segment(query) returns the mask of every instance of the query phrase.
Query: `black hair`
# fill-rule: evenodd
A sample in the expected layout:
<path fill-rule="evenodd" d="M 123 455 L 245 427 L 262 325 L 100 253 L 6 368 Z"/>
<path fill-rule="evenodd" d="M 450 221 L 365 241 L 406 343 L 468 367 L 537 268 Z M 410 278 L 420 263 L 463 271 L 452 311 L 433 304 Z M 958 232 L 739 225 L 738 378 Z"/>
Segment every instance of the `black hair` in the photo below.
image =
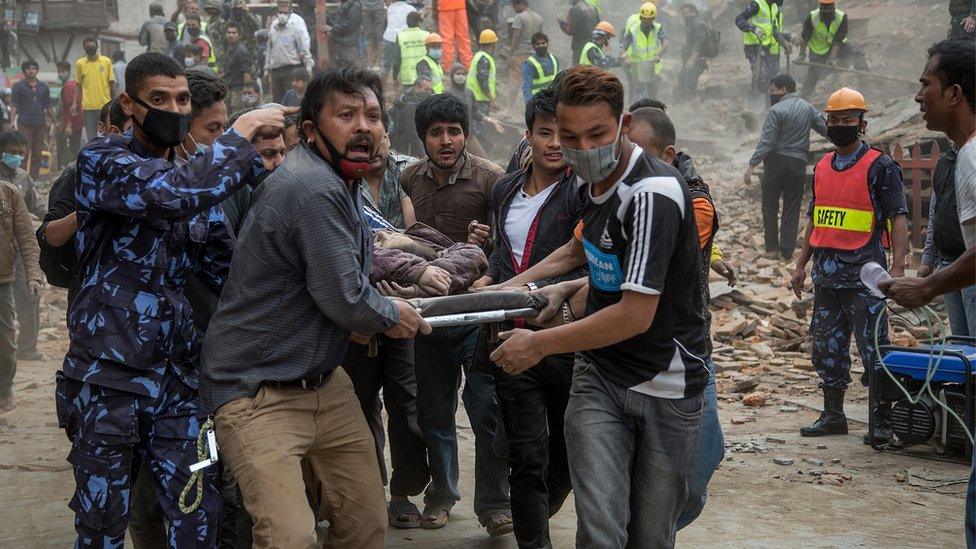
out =
<path fill-rule="evenodd" d="M 651 98 L 643 98 L 634 102 L 629 106 L 628 111 L 632 113 L 638 109 L 647 108 L 656 108 L 666 112 L 667 107 L 665 103 L 657 99 Z"/>
<path fill-rule="evenodd" d="M 184 46 L 182 50 L 185 57 L 186 56 L 200 56 L 203 52 L 203 48 L 195 44 L 189 44 Z"/>
<path fill-rule="evenodd" d="M 164 15 L 163 7 L 160 3 L 154 2 L 149 5 L 149 12 L 150 16 L 159 15 Z"/>
<path fill-rule="evenodd" d="M 185 15 L 185 19 L 188 23 L 190 20 L 194 20 L 202 24 L 202 20 L 199 14 L 193 13 Z"/>
<path fill-rule="evenodd" d="M 247 88 L 251 88 L 255 91 L 259 92 L 260 94 L 260 89 L 259 85 L 255 82 L 251 81 L 253 82 L 247 82 L 243 84 L 243 86 L 242 90 Z"/>
<path fill-rule="evenodd" d="M 661 109 L 650 107 L 643 107 L 632 112 L 632 124 L 640 122 L 648 124 L 651 128 L 653 132 L 655 141 L 659 144 L 662 149 L 666 147 L 675 145 L 676 139 L 676 131 L 673 123 L 666 113 Z"/>
<path fill-rule="evenodd" d="M 228 93 L 228 89 L 222 80 L 211 74 L 201 71 L 187 71 L 188 86 L 191 94 L 192 116 L 195 118 L 200 115 L 200 112 L 214 104 L 224 100 Z"/>
<path fill-rule="evenodd" d="M 82 42 L 82 45 L 91 42 L 95 43 L 97 46 L 97 39 L 93 36 L 88 35 L 84 38 Z"/>
<path fill-rule="evenodd" d="M 114 99 L 107 103 L 102 106 L 99 112 L 99 121 L 105 124 L 110 123 L 108 119 L 110 118 L 110 111 L 113 103 L 118 101 Z"/>
<path fill-rule="evenodd" d="M 418 12 L 414 11 L 407 14 L 406 23 L 408 27 L 418 27 L 422 19 L 422 15 Z"/>
<path fill-rule="evenodd" d="M 110 124 L 115 126 L 121 130 L 123 129 L 128 118 L 123 109 L 120 101 L 116 98 L 109 103 L 110 107 L 109 114 L 108 116 Z"/>
<path fill-rule="evenodd" d="M 540 31 L 533 34 L 531 38 L 530 44 L 534 44 L 538 41 L 543 40 L 548 43 L 550 38 L 544 33 Z"/>
<path fill-rule="evenodd" d="M 459 123 L 465 136 L 469 134 L 469 115 L 466 105 L 453 95 L 449 94 L 436 94 L 425 99 L 417 105 L 415 112 L 415 125 L 418 136 L 423 140 L 430 126 L 437 122 Z"/>
<path fill-rule="evenodd" d="M 117 51 L 113 52 L 112 59 L 113 62 L 120 61 L 125 61 L 125 52 L 122 50 L 115 50 Z"/>
<path fill-rule="evenodd" d="M 518 4 L 519 5 L 528 5 L 528 0 L 511 0 L 511 4 L 514 5 Z"/>
<path fill-rule="evenodd" d="M 771 79 L 770 83 L 780 88 L 785 88 L 789 94 L 796 91 L 796 81 L 790 74 L 781 73 Z"/>
<path fill-rule="evenodd" d="M 225 23 L 224 28 L 224 33 L 231 28 L 233 28 L 237 30 L 238 34 L 241 34 L 241 26 L 238 22 L 230 21 Z"/>
<path fill-rule="evenodd" d="M 292 74 L 292 80 L 299 80 L 303 81 L 307 83 L 310 79 L 308 71 L 304 67 L 300 67 L 295 69 Z"/>
<path fill-rule="evenodd" d="M 5 150 L 10 145 L 21 145 L 25 146 L 29 145 L 28 139 L 21 133 L 15 130 L 0 132 L 0 150 Z"/>
<path fill-rule="evenodd" d="M 938 56 L 938 62 L 934 70 L 939 76 L 943 90 L 954 85 L 959 85 L 972 111 L 976 112 L 976 45 L 972 39 L 963 39 L 958 38 L 944 40 L 934 45 L 928 49 L 928 57 Z"/>
<path fill-rule="evenodd" d="M 154 76 L 164 76 L 174 78 L 185 75 L 184 68 L 173 58 L 160 52 L 148 52 L 138 55 L 129 62 L 125 71 L 125 84 L 126 94 L 134 97 L 137 96 L 146 80 Z"/>
<path fill-rule="evenodd" d="M 71 63 L 65 60 L 60 60 L 56 62 L 56 69 L 58 70 L 62 70 L 62 69 L 66 70 L 70 72 L 72 67 Z"/>
<path fill-rule="evenodd" d="M 527 131 L 532 132 L 534 128 L 534 123 L 537 118 L 552 120 L 555 118 L 555 104 L 553 100 L 553 92 L 551 88 L 545 88 L 536 93 L 529 101 L 526 105 L 524 117 Z"/>
<path fill-rule="evenodd" d="M 342 67 L 331 69 L 317 74 L 311 81 L 301 102 L 297 123 L 299 127 L 299 133 L 304 137 L 302 126 L 303 122 L 307 120 L 317 125 L 317 117 L 319 113 L 335 92 L 347 94 L 363 94 L 368 90 L 373 92 L 380 106 L 382 119 L 386 117 L 386 111 L 381 79 L 376 73 L 368 70 Z"/>
<path fill-rule="evenodd" d="M 25 61 L 21 64 L 21 69 L 22 71 L 26 71 L 29 67 L 32 67 L 36 69 L 40 69 L 38 64 L 34 59 L 30 59 Z"/>
<path fill-rule="evenodd" d="M 241 116 L 256 109 L 258 107 L 247 107 L 243 109 L 235 112 L 231 114 L 227 122 L 226 128 L 229 128 L 234 125 Z"/>
<path fill-rule="evenodd" d="M 697 14 L 699 13 L 699 9 L 698 8 L 695 4 L 691 3 L 686 3 L 681 6 L 681 9 L 687 9 L 693 13 L 693 14 Z"/>

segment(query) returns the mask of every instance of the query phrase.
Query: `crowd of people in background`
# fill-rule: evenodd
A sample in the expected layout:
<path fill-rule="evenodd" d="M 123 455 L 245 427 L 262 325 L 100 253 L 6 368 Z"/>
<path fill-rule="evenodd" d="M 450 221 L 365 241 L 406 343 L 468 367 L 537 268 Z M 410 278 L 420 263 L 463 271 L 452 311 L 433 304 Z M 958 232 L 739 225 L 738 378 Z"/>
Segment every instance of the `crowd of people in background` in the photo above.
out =
<path fill-rule="evenodd" d="M 84 56 L 55 63 L 60 91 L 56 100 L 33 59 L 22 62 L 23 78 L 10 89 L 8 124 L 0 138 L 0 200 L 5 205 L 0 270 L 0 412 L 15 407 L 11 386 L 17 359 L 36 359 L 38 301 L 45 282 L 68 289 L 69 348 L 55 385 L 58 422 L 69 437 L 76 484 L 71 503 L 80 547 L 121 546 L 128 531 L 136 547 L 311 547 L 317 543 L 317 525 L 327 521 L 327 547 L 381 547 L 388 528 L 444 528 L 461 498 L 456 413 L 462 404 L 475 438 L 473 510 L 489 537 L 513 533 L 520 547 L 552 547 L 549 522 L 574 491 L 580 547 L 667 547 L 705 508 L 708 481 L 723 457 L 708 312 L 710 271 L 735 284 L 737 274 L 716 243 L 720 210 L 661 99 L 663 61 L 676 29 L 664 28 L 655 2 L 645 2 L 617 26 L 603 18 L 599 0 L 575 0 L 557 23 L 571 42 L 572 59 L 556 57 L 535 0 L 343 0 L 326 14 L 328 44 L 316 44 L 314 12 L 283 0 L 262 20 L 245 0 L 180 0 L 173 14 L 154 2 L 137 36 L 145 53 L 101 55 L 97 37 L 83 39 Z M 745 179 L 762 163 L 766 255 L 788 261 L 794 257 L 811 129 L 837 146 L 817 166 L 809 224 L 791 284 L 799 297 L 811 260 L 816 297 L 814 360 L 824 384 L 825 412 L 803 436 L 847 433 L 843 405 L 852 332 L 868 365 L 875 355 L 863 327 L 879 314 L 878 299 L 865 296 L 850 274 L 870 259 L 885 264 L 882 237 L 894 242 L 893 275 L 903 275 L 907 221 L 900 169 L 863 140 L 867 101 L 846 86 L 828 97 L 825 116 L 804 98 L 815 92 L 820 74 L 812 70 L 802 87 L 778 69 L 780 51 L 801 45 L 816 62 L 840 57 L 864 69 L 862 54 L 846 37 L 845 13 L 826 0 L 806 18 L 800 38 L 783 35 L 780 0 L 750 0 L 735 20 L 751 70 L 750 100 L 770 107 Z M 973 43 L 951 39 L 931 49 L 918 101 L 960 149 L 973 148 Z M 521 290 L 547 304 L 535 319 L 503 322 L 500 334 L 482 325 L 431 328 L 409 299 L 466 294 Z M 700 104 L 699 79 L 718 52 L 719 34 L 694 2 L 679 7 L 687 37 L 681 50 L 677 100 Z M 853 187 L 871 189 L 852 198 L 870 219 L 863 227 L 817 225 L 813 215 Z M 963 223 L 958 241 L 940 239 L 962 219 L 931 229 L 929 266 L 951 268 L 951 259 L 972 251 L 972 224 Z M 56 175 L 45 207 L 32 185 L 44 170 Z M 939 99 L 924 94 L 937 78 L 945 92 Z M 318 49 L 328 47 L 328 67 L 316 63 Z M 974 320 L 963 310 L 953 322 L 961 328 Z M 955 208 L 944 188 L 937 209 Z M 220 446 L 220 460 L 208 449 L 208 436 Z M 29 215 L 43 219 L 35 234 Z"/>

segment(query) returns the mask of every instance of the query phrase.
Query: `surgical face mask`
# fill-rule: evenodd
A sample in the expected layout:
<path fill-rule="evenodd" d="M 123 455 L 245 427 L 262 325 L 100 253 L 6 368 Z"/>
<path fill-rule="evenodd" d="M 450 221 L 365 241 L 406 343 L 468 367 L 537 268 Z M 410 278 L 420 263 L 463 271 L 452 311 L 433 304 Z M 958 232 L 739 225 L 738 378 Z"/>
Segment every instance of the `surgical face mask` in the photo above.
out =
<path fill-rule="evenodd" d="M 439 48 L 433 48 L 428 50 L 428 54 L 432 59 L 436 60 L 440 60 L 441 56 L 441 49 Z"/>
<path fill-rule="evenodd" d="M 286 25 L 288 21 L 289 17 L 289 14 L 285 13 L 278 13 L 276 17 L 277 23 L 277 25 L 282 26 Z"/>
<path fill-rule="evenodd" d="M 860 125 L 856 125 L 852 126 L 827 126 L 827 137 L 836 147 L 844 147 L 852 144 L 858 139 L 860 132 Z"/>
<path fill-rule="evenodd" d="M 130 96 L 134 102 L 146 108 L 148 111 L 142 123 L 132 116 L 133 123 L 141 130 L 152 143 L 159 147 L 173 147 L 182 143 L 188 132 L 191 119 L 191 115 L 178 113 L 155 108 L 149 105 L 142 100 L 134 96 Z"/>
<path fill-rule="evenodd" d="M 618 122 L 618 129 L 615 139 L 611 143 L 594 149 L 584 150 L 571 149 L 565 146 L 562 147 L 563 155 L 567 163 L 573 170 L 575 174 L 588 184 L 593 184 L 604 180 L 612 173 L 619 163 L 621 152 L 618 147 L 622 124 L 622 115 Z"/>
<path fill-rule="evenodd" d="M 458 85 L 462 85 L 466 84 L 467 75 L 463 73 L 455 73 L 452 77 L 453 82 Z"/>
<path fill-rule="evenodd" d="M 259 98 L 257 95 L 251 94 L 243 94 L 243 101 L 246 106 L 254 106 L 258 104 Z"/>
<path fill-rule="evenodd" d="M 24 155 L 17 155 L 4 152 L 0 158 L 3 164 L 13 169 L 21 166 L 24 160 Z"/>
<path fill-rule="evenodd" d="M 188 68 L 193 67 L 196 63 L 196 58 L 192 57 L 185 57 L 184 60 L 184 66 Z"/>

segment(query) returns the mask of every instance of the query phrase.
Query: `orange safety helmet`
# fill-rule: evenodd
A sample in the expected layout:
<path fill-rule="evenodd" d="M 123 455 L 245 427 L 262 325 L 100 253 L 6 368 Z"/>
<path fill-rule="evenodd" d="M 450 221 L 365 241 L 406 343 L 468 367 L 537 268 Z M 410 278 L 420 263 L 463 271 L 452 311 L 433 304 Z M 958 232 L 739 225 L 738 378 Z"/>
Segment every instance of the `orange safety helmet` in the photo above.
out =
<path fill-rule="evenodd" d="M 866 112 L 868 111 L 865 99 L 861 93 L 851 88 L 843 87 L 829 95 L 825 112 L 833 112 L 851 110 L 858 110 Z"/>
<path fill-rule="evenodd" d="M 835 4 L 835 0 L 818 0 L 819 5 L 820 4 L 827 5 L 833 5 Z"/>
<path fill-rule="evenodd" d="M 594 30 L 597 30 L 613 36 L 616 34 L 615 29 L 613 25 L 607 21 L 601 21 L 595 26 Z"/>
<path fill-rule="evenodd" d="M 438 44 L 443 44 L 443 39 L 439 34 L 435 32 L 431 32 L 425 39 L 425 45 L 428 46 Z"/>

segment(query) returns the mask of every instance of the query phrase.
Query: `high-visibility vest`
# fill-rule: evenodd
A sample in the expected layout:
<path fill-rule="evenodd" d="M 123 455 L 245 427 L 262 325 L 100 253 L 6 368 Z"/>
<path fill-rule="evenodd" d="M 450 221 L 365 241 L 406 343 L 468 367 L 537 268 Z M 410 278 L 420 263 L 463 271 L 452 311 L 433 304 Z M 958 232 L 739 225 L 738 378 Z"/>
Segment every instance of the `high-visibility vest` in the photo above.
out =
<path fill-rule="evenodd" d="M 546 73 L 542 65 L 534 54 L 527 58 L 526 62 L 532 65 L 536 73 L 536 77 L 532 79 L 531 93 L 534 95 L 549 85 L 555 78 L 556 73 L 558 73 L 558 63 L 555 57 L 550 52 L 548 55 L 552 68 L 550 73 Z"/>
<path fill-rule="evenodd" d="M 216 60 L 216 56 L 212 40 L 210 38 L 206 33 L 207 26 L 206 22 L 201 22 L 201 33 L 197 38 L 204 40 L 209 45 L 209 54 L 207 62 L 210 68 L 216 70 L 217 65 Z M 183 34 L 185 27 L 185 23 L 180 23 L 178 26 L 178 40 L 183 41 Z"/>
<path fill-rule="evenodd" d="M 494 100 L 496 97 L 496 66 L 495 61 L 491 55 L 484 51 L 478 51 L 473 57 L 468 70 L 466 86 L 473 93 L 475 100 L 485 102 Z M 482 90 L 477 78 L 478 66 L 482 58 L 487 58 L 489 62 L 489 78 L 488 85 L 489 89 L 487 94 Z"/>
<path fill-rule="evenodd" d="M 835 37 L 842 21 L 845 16 L 845 12 L 836 9 L 834 18 L 829 27 L 820 19 L 820 8 L 810 11 L 810 15 L 813 31 L 808 46 L 811 52 L 820 55 L 826 55 L 834 44 Z M 847 42 L 846 36 L 841 43 Z"/>
<path fill-rule="evenodd" d="M 633 39 L 626 52 L 631 63 L 631 69 L 634 80 L 638 83 L 648 83 L 654 80 L 656 74 L 660 74 L 664 62 L 660 60 L 652 65 L 650 61 L 661 52 L 662 46 L 658 39 L 658 34 L 661 28 L 661 24 L 654 22 L 649 35 L 645 35 L 640 26 L 640 19 L 627 30 Z"/>
<path fill-rule="evenodd" d="M 427 53 L 425 42 L 429 32 L 417 27 L 409 27 L 397 33 L 397 42 L 400 52 L 400 67 L 398 76 L 398 80 L 401 86 L 411 86 L 415 83 L 417 76 L 416 68 L 417 64 Z"/>
<path fill-rule="evenodd" d="M 423 63 L 428 65 L 431 78 L 432 90 L 434 94 L 439 94 L 444 93 L 444 72 L 439 63 L 428 55 L 426 55 L 418 62 L 418 66 Z M 420 70 L 415 71 L 419 77 Z"/>
<path fill-rule="evenodd" d="M 814 181 L 814 196 L 813 229 L 809 239 L 812 247 L 852 251 L 860 249 L 870 242 L 878 225 L 875 215 L 875 209 L 871 198 L 868 174 L 871 166 L 884 154 L 877 149 L 871 148 L 852 166 L 843 170 L 835 170 L 833 166 L 834 152 L 827 153 L 816 165 Z"/>
<path fill-rule="evenodd" d="M 596 8 L 596 9 L 599 14 L 600 8 L 601 0 L 586 0 L 586 2 Z"/>
<path fill-rule="evenodd" d="M 589 58 L 589 51 L 593 49 L 599 50 L 601 54 L 601 58 L 604 55 L 602 47 L 591 41 L 585 44 L 581 52 L 580 58 L 577 64 L 584 65 L 593 65 Z"/>
<path fill-rule="evenodd" d="M 771 5 L 773 32 L 774 37 L 768 47 L 771 54 L 777 57 L 780 53 L 781 46 L 778 40 L 775 39 L 775 34 L 781 33 L 783 26 L 783 12 L 776 3 Z"/>
<path fill-rule="evenodd" d="M 761 41 L 753 32 L 743 33 L 743 45 L 758 45 L 769 46 L 773 40 L 773 7 L 765 0 L 753 0 L 758 7 L 758 12 L 749 18 L 748 22 L 755 27 L 760 28 L 764 31 L 764 35 Z"/>
<path fill-rule="evenodd" d="M 184 35 L 185 26 L 185 22 L 178 24 L 177 32 L 179 41 L 183 41 Z M 201 21 L 200 23 L 201 35 L 205 34 L 207 31 L 207 22 Z"/>

